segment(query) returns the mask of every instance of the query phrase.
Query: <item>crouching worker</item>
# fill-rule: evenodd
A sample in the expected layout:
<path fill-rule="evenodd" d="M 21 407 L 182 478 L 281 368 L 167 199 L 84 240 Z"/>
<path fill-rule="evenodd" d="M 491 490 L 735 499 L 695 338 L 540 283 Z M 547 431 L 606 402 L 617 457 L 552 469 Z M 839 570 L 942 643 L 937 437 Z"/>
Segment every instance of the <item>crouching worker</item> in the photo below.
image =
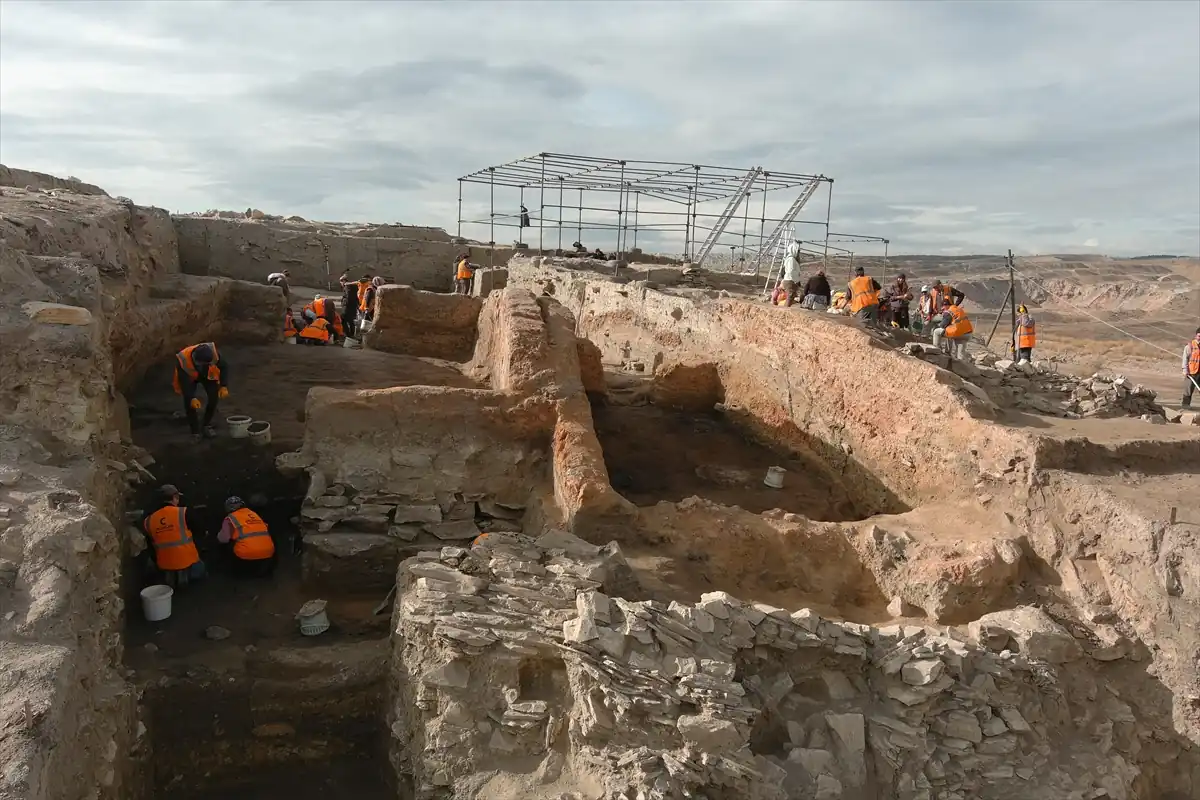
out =
<path fill-rule="evenodd" d="M 292 339 L 297 336 L 298 332 L 296 328 L 292 312 L 289 310 L 285 312 L 284 327 L 284 336 L 285 340 Z"/>
<path fill-rule="evenodd" d="M 328 320 L 322 317 L 318 317 L 300 331 L 298 341 L 303 344 L 322 346 L 329 343 L 331 339 L 330 326 Z"/>
<path fill-rule="evenodd" d="M 191 581 L 203 578 L 206 574 L 205 566 L 199 555 L 186 519 L 187 508 L 180 506 L 181 493 L 174 485 L 166 484 L 159 489 L 160 501 L 164 504 L 160 509 L 150 514 L 143 522 L 143 527 L 153 546 L 156 567 L 162 574 L 162 582 L 174 588 L 181 588 Z"/>
<path fill-rule="evenodd" d="M 345 336 L 341 317 L 332 301 L 320 295 L 316 295 L 311 303 L 305 306 L 301 313 L 306 323 L 313 323 L 319 319 L 323 319 L 329 324 L 325 327 L 338 337 Z"/>
<path fill-rule="evenodd" d="M 220 401 L 228 397 L 228 364 L 220 357 L 215 343 L 209 342 L 186 347 L 177 354 L 173 380 L 174 391 L 181 396 L 184 402 L 184 410 L 192 435 L 198 439 L 202 436 L 211 438 L 217 435 L 212 423 Z M 199 419 L 198 413 L 203 404 L 205 411 L 202 424 Z M 206 402 L 202 404 L 198 394 L 202 388 L 206 397 Z"/>
<path fill-rule="evenodd" d="M 950 356 L 957 360 L 965 360 L 967 356 L 967 345 L 974 327 L 964 309 L 958 305 L 951 305 L 945 311 L 942 317 L 943 325 L 934 329 L 932 333 L 932 343 L 940 349 L 943 337 L 949 342 Z"/>
<path fill-rule="evenodd" d="M 227 515 L 218 534 L 218 541 L 223 544 L 231 544 L 232 565 L 235 573 L 244 577 L 260 577 L 269 575 L 273 572 L 275 564 L 275 546 L 267 525 L 259 515 L 247 507 L 240 497 L 232 496 L 225 501 Z"/>

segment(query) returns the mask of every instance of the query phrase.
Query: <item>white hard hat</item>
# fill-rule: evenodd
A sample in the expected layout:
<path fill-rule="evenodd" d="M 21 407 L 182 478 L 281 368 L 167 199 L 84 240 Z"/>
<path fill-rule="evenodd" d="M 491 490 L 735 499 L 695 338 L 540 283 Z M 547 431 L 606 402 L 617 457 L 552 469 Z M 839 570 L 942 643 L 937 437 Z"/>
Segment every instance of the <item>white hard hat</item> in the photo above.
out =
<path fill-rule="evenodd" d="M 927 285 L 923 285 L 921 288 L 922 293 L 923 292 L 927 292 L 931 291 L 931 287 Z"/>

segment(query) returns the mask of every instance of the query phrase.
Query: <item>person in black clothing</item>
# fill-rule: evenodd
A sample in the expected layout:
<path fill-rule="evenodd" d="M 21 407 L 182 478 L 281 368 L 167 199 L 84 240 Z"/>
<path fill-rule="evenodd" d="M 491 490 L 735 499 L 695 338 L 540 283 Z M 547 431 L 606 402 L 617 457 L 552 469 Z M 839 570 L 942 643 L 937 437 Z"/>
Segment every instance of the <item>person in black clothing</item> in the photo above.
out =
<path fill-rule="evenodd" d="M 911 288 L 907 282 L 905 273 L 899 273 L 891 286 L 890 302 L 891 306 L 891 321 L 895 327 L 906 330 L 910 328 L 910 304 L 913 298 Z"/>
<path fill-rule="evenodd" d="M 528 210 L 523 203 L 520 206 L 520 228 L 526 228 L 530 227 L 530 219 Z"/>
<path fill-rule="evenodd" d="M 359 286 L 358 282 L 349 279 L 348 275 L 344 274 L 339 280 L 343 289 L 342 306 L 342 318 L 344 330 L 347 337 L 354 337 L 359 304 L 358 293 Z"/>
<path fill-rule="evenodd" d="M 186 417 L 193 437 L 215 438 L 216 432 L 212 425 L 220 400 L 228 396 L 229 364 L 217 351 L 214 343 L 204 343 L 181 350 L 175 360 L 174 385 L 182 396 Z M 201 387 L 206 395 L 205 409 L 202 424 L 197 413 L 201 404 L 198 394 Z"/>
<path fill-rule="evenodd" d="M 831 300 L 831 288 L 823 269 L 819 269 L 815 276 L 811 277 L 806 283 L 803 294 L 802 307 L 809 310 L 824 311 L 828 308 Z"/>

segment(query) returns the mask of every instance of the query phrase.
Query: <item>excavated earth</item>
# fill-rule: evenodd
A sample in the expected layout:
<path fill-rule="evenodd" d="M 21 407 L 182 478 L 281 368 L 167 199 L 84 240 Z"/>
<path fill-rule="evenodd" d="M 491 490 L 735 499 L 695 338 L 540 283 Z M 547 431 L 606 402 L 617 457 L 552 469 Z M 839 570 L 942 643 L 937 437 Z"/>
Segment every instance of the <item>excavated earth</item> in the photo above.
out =
<path fill-rule="evenodd" d="M 962 800 L 973 798 L 1175 800 L 1200 796 L 1199 426 L 1143 423 L 1153 399 L 1113 383 L 1066 387 L 998 365 L 950 365 L 903 340 L 870 335 L 844 319 L 763 305 L 672 267 L 519 256 L 480 278 L 475 298 L 452 295 L 440 259 L 454 248 L 436 228 L 323 226 L 253 214 L 177 218 L 53 176 L 5 169 L 0 171 L 0 310 L 7 381 L 0 396 L 0 797 L 39 800 L 181 798 L 660 799 Z M 282 293 L 258 281 L 293 262 L 325 289 L 330 262 L 370 251 L 400 283 L 382 288 L 364 349 L 289 347 L 281 342 Z M 168 621 L 145 622 L 137 593 L 150 579 L 145 541 L 135 527 L 162 482 L 180 485 L 211 577 L 176 594 Z M 173 352 L 200 340 L 217 340 L 232 369 L 216 440 L 191 441 L 168 383 Z M 233 579 L 215 541 L 225 497 L 241 496 L 270 523 L 280 559 L 271 579 Z M 272 423 L 268 443 L 227 437 L 222 417 L 236 413 Z M 313 599 L 325 600 L 330 628 L 314 637 L 299 632 L 295 613 Z M 1059 392 L 1061 404 L 1024 402 L 1034 391 Z M 782 489 L 763 485 L 768 467 L 784 468 Z"/>

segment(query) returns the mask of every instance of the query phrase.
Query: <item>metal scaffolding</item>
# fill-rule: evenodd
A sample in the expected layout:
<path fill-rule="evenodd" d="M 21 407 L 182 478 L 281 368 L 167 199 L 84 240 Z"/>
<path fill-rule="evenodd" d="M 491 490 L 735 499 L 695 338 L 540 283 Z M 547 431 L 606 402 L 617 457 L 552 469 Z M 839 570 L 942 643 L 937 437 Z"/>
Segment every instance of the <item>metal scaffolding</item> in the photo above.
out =
<path fill-rule="evenodd" d="M 592 250 L 583 241 L 586 232 L 597 250 L 596 237 L 611 243 L 617 261 L 638 248 L 638 237 L 683 236 L 682 258 L 700 265 L 720 244 L 741 251 L 740 263 L 759 263 L 771 244 L 796 224 L 799 213 L 821 185 L 827 184 L 825 221 L 808 223 L 823 226 L 822 237 L 828 239 L 833 179 L 825 176 L 675 162 L 617 159 L 541 152 L 534 156 L 485 168 L 459 178 L 457 236 L 464 237 L 464 227 L 482 241 L 477 232 L 486 227 L 486 242 L 496 246 L 496 228 L 518 228 L 517 242 L 536 252 L 563 251 L 564 233 L 572 240 L 567 246 L 577 251 Z M 488 186 L 487 216 L 482 216 L 482 202 L 473 206 L 480 211 L 464 216 L 464 186 L 468 184 Z M 791 205 L 779 209 L 779 216 L 768 216 L 768 195 L 772 194 Z M 536 248 L 521 236 L 537 228 Z M 501 198 L 503 211 L 497 211 L 497 187 L 512 199 Z M 526 209 L 527 197 L 535 208 Z"/>

